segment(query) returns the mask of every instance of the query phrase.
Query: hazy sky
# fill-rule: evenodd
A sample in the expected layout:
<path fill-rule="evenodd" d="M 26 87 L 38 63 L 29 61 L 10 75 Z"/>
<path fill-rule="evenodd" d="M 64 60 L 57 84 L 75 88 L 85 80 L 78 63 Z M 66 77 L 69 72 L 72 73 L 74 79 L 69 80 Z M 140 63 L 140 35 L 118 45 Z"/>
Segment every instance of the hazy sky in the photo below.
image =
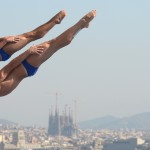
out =
<path fill-rule="evenodd" d="M 0 98 L 0 117 L 9 120 L 22 124 L 29 125 L 34 125 L 34 124 L 47 126 L 49 109 L 51 105 L 55 106 L 55 92 L 62 93 L 58 98 L 61 111 L 66 104 L 74 110 L 74 101 L 77 100 L 77 120 L 80 121 L 99 117 L 110 114 L 116 116 L 127 116 L 142 112 L 150 111 L 150 25 L 150 21 L 149 17 L 150 13 L 150 0 L 52 0 L 28 0 L 24 1 L 16 0 L 6 0 L 1 2 L 0 17 L 1 18 L 0 25 L 1 29 L 0 36 L 17 35 L 31 30 L 45 22 L 62 9 L 66 9 L 68 14 L 61 24 L 52 29 L 45 37 L 26 46 L 22 51 L 24 51 L 34 43 L 36 44 L 55 37 L 75 23 L 84 15 L 95 8 L 97 11 L 97 16 L 93 21 L 88 29 L 81 31 L 70 45 L 62 49 L 52 56 L 51 59 L 42 65 L 35 76 L 25 79 L 10 95 Z M 0 69 L 12 59 L 20 53 L 21 51 L 12 56 L 8 62 L 0 62 Z"/>

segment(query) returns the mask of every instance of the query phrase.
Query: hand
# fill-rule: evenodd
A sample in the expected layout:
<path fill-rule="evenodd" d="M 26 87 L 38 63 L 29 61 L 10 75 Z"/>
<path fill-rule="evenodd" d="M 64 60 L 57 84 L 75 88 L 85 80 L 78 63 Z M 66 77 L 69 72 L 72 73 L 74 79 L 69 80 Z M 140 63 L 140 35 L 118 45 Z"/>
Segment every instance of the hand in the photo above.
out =
<path fill-rule="evenodd" d="M 30 54 L 34 54 L 41 55 L 43 53 L 44 47 L 42 46 L 31 46 L 29 49 Z"/>
<path fill-rule="evenodd" d="M 12 42 L 16 43 L 21 39 L 19 37 L 15 36 L 7 36 L 9 37 L 5 37 L 5 40 L 8 42 Z"/>

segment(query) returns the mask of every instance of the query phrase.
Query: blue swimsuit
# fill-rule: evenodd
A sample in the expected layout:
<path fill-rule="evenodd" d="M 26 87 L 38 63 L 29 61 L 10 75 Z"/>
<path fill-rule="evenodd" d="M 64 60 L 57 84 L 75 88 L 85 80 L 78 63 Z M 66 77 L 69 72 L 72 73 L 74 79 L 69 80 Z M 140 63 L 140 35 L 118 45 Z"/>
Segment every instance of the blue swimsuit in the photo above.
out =
<path fill-rule="evenodd" d="M 0 54 L 2 59 L 2 61 L 4 61 L 8 60 L 11 56 L 8 54 L 1 48 L 0 50 Z"/>
<path fill-rule="evenodd" d="M 29 64 L 25 59 L 22 63 L 28 74 L 28 76 L 32 76 L 37 72 L 38 68 L 39 67 L 35 67 L 30 64 Z"/>
<path fill-rule="evenodd" d="M 28 74 L 28 76 L 32 76 L 37 72 L 38 68 L 39 67 L 35 67 L 31 65 L 30 65 L 25 59 L 22 63 Z M 0 54 L 2 59 L 2 61 L 4 61 L 8 60 L 11 56 L 8 54 L 1 48 L 0 50 Z"/>

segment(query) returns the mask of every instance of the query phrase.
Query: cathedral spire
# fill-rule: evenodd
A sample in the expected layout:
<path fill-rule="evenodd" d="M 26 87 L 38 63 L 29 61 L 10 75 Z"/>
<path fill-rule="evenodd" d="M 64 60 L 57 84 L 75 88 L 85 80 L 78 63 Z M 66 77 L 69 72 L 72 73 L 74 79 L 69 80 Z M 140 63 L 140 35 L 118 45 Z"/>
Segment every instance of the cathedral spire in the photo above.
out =
<path fill-rule="evenodd" d="M 58 115 L 58 94 L 57 91 L 55 97 L 56 95 L 55 99 L 56 101 L 55 112 L 55 116 Z"/>

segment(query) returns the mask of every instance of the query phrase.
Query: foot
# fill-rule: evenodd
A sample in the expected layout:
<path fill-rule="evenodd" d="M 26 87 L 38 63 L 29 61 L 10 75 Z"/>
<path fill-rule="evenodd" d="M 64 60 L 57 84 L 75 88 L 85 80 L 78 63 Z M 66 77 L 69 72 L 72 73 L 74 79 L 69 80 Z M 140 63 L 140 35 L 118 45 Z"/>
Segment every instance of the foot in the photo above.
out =
<path fill-rule="evenodd" d="M 60 24 L 61 22 L 67 14 L 65 10 L 63 10 L 61 11 L 52 18 L 53 20 L 54 18 L 54 22 L 57 24 Z"/>
<path fill-rule="evenodd" d="M 92 11 L 85 15 L 79 22 L 82 22 L 82 28 L 88 28 L 89 26 L 90 21 L 92 21 L 96 15 L 96 10 L 92 10 Z"/>

